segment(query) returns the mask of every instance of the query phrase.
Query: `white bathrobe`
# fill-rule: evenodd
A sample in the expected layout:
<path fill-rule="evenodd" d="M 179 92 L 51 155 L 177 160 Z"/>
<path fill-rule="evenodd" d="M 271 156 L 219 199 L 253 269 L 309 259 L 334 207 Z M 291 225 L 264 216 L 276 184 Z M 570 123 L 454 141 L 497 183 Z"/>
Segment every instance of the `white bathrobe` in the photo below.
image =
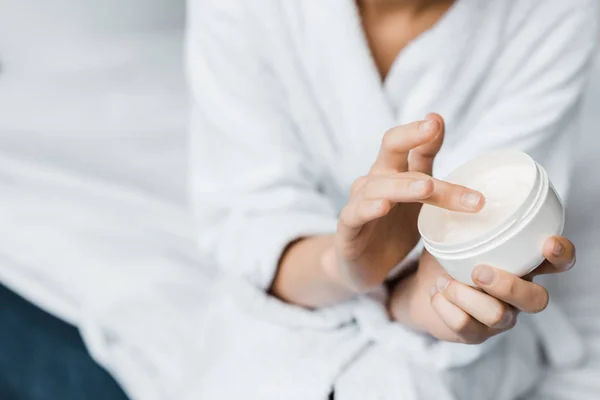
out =
<path fill-rule="evenodd" d="M 206 353 L 198 360 L 195 383 L 176 398 L 325 399 L 333 388 L 337 399 L 515 399 L 531 390 L 544 371 L 537 343 L 546 344 L 547 359 L 556 364 L 577 363 L 584 349 L 556 306 L 535 318 L 522 317 L 516 329 L 479 347 L 434 342 L 388 321 L 379 296 L 364 297 L 314 312 L 283 304 L 262 292 L 271 284 L 282 249 L 295 238 L 335 232 L 336 220 L 353 180 L 366 173 L 376 156 L 383 133 L 391 127 L 423 118 L 429 112 L 439 112 L 446 121 L 445 145 L 436 160 L 434 176 L 443 178 L 451 169 L 482 152 L 508 148 L 526 151 L 545 167 L 563 199 L 569 190 L 572 142 L 576 133 L 579 104 L 596 36 L 595 1 L 458 0 L 439 22 L 401 51 L 382 85 L 368 49 L 354 0 L 260 0 L 190 0 L 188 62 L 193 99 L 192 150 L 192 190 L 200 251 L 205 259 L 222 270 L 221 283 L 215 287 L 205 342 Z"/>
<path fill-rule="evenodd" d="M 338 398 L 360 397 L 371 400 L 383 389 L 397 399 L 418 382 L 403 367 L 429 374 L 433 369 L 402 363 L 422 355 L 433 359 L 449 352 L 423 352 L 406 358 L 406 344 L 419 343 L 420 338 L 406 335 L 379 315 L 377 303 L 362 302 L 362 313 L 358 314 L 355 302 L 313 314 L 266 297 L 258 288 L 241 281 L 230 287 L 224 280 L 209 304 L 206 290 L 212 265 L 200 265 L 196 259 L 185 198 L 185 88 L 180 69 L 180 0 L 89 0 L 0 0 L 0 207 L 0 281 L 39 306 L 79 326 L 94 357 L 118 379 L 133 400 L 227 399 L 233 390 L 246 391 L 242 398 L 274 398 L 272 390 L 285 394 L 278 398 L 319 398 L 334 382 Z M 553 276 L 552 298 L 558 299 L 586 342 L 589 361 L 582 368 L 550 369 L 539 390 L 539 399 L 597 400 L 600 389 L 600 323 L 598 301 L 600 219 L 592 199 L 600 195 L 600 181 L 589 172 L 600 169 L 597 108 L 600 92 L 600 71 L 597 67 L 587 115 L 587 136 L 577 149 L 577 172 L 585 178 L 574 181 L 567 221 L 568 234 L 578 246 L 578 266 L 570 273 Z M 478 381 L 472 371 L 484 363 L 478 360 L 468 368 L 457 368 L 441 376 L 457 386 L 463 380 Z M 481 367 L 481 376 L 491 378 L 508 359 L 491 354 L 491 368 Z M 479 382 L 480 393 L 469 391 L 473 399 L 501 398 Z M 390 329 L 370 331 L 379 341 L 364 339 L 375 321 Z M 570 334 L 556 333 L 565 339 L 553 349 L 568 349 Z M 514 377 L 523 369 L 515 368 L 505 390 L 515 390 Z M 235 297 L 216 295 L 242 287 Z M 441 380 L 426 380 L 433 391 Z M 532 338 L 523 337 L 523 349 L 527 350 Z M 347 323 L 356 316 L 361 318 L 362 325 Z M 205 318 L 208 305 L 217 314 Z M 223 335 L 225 343 L 216 342 L 216 335 Z M 386 330 L 393 340 L 382 341 Z M 202 397 L 213 387 L 215 395 Z M 528 330 L 522 321 L 517 329 Z"/>

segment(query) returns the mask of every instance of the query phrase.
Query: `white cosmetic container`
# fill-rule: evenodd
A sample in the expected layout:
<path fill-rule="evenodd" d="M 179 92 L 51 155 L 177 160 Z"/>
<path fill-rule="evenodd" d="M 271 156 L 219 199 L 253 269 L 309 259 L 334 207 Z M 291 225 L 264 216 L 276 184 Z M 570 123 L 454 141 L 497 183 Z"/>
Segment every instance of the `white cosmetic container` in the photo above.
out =
<path fill-rule="evenodd" d="M 477 265 L 487 265 L 502 269 L 518 276 L 526 275 L 538 266 L 543 260 L 542 250 L 544 242 L 548 237 L 561 234 L 564 226 L 564 208 L 543 167 L 526 154 L 519 152 L 497 152 L 484 155 L 468 162 L 451 173 L 446 180 L 481 192 L 487 201 L 479 213 L 473 214 L 453 212 L 425 204 L 419 216 L 418 227 L 426 249 L 435 257 L 453 278 L 466 284 L 473 285 L 470 274 Z"/>

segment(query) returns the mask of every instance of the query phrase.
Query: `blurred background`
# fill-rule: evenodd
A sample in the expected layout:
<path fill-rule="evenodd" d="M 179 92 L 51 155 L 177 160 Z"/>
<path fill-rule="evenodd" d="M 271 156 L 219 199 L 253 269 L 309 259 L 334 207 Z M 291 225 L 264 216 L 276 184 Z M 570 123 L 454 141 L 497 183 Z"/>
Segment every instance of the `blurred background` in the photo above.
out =
<path fill-rule="evenodd" d="M 109 377 L 100 372 L 92 383 L 102 389 L 95 394 L 87 392 L 77 370 L 95 367 L 87 353 L 86 344 L 90 349 L 99 344 L 84 332 L 127 297 L 167 290 L 175 277 L 184 273 L 200 292 L 213 271 L 196 260 L 186 194 L 187 143 L 186 89 L 182 64 L 182 44 L 186 4 L 181 0 L 0 0 L 0 285 L 0 400 L 11 399 L 10 395 L 26 389 L 33 398 L 62 399 L 61 391 L 70 386 L 81 389 L 81 398 L 120 398 L 124 396 Z M 600 248 L 600 218 L 595 206 L 600 198 L 600 134 L 600 52 L 586 98 L 582 135 L 578 139 L 577 170 L 568 218 L 568 230 L 578 247 L 579 267 L 560 284 L 573 285 L 577 292 L 598 293 Z M 589 324 L 590 313 L 578 317 L 578 299 L 565 299 L 575 321 L 590 341 L 600 342 L 600 332 Z M 66 322 L 42 333 L 36 328 L 48 313 Z M 600 371 L 600 344 L 593 348 L 589 375 Z M 96 359 L 119 379 L 119 373 L 110 360 Z M 600 296 L 592 311 L 600 318 Z M 28 336 L 16 336 L 27 325 Z M 59 373 L 60 367 L 68 366 L 70 373 Z M 589 279 L 576 279 L 576 275 L 590 275 Z M 75 326 L 83 330 L 84 342 Z"/>

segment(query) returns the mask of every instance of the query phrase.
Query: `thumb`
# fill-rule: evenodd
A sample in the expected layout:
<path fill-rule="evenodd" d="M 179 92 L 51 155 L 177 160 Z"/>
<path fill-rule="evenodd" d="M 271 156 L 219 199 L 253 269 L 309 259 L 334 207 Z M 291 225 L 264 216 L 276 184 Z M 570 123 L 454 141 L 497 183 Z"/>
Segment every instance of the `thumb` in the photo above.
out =
<path fill-rule="evenodd" d="M 445 126 L 443 118 L 439 114 L 431 113 L 427 115 L 426 120 L 434 119 L 438 121 L 441 127 L 440 132 L 434 140 L 414 148 L 410 153 L 408 162 L 409 166 L 409 171 L 419 172 L 431 175 L 433 171 L 433 164 L 435 156 L 438 154 L 443 142 L 445 131 Z"/>

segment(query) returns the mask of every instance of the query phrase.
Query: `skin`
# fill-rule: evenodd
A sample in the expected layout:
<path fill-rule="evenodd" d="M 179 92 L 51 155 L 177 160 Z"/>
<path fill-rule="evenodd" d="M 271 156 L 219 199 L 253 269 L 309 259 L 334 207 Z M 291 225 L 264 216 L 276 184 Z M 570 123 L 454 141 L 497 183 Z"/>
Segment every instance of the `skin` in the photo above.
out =
<path fill-rule="evenodd" d="M 418 241 L 417 218 L 422 203 L 431 204 L 442 208 L 466 212 L 478 212 L 486 202 L 481 194 L 466 188 L 431 178 L 434 159 L 443 144 L 444 122 L 441 116 L 431 113 L 425 120 L 391 129 L 383 137 L 379 154 L 369 173 L 354 182 L 347 205 L 341 211 L 336 234 L 302 238 L 289 245 L 283 255 L 271 290 L 272 294 L 288 302 L 308 307 L 320 307 L 341 301 L 359 293 L 364 293 L 384 283 L 391 269 L 404 259 Z M 467 343 L 480 343 L 515 326 L 518 312 L 538 313 L 548 305 L 548 291 L 532 281 L 535 275 L 564 272 L 575 264 L 575 247 L 568 239 L 560 237 L 548 238 L 544 248 L 545 262 L 530 275 L 520 278 L 488 266 L 480 266 L 473 271 L 473 280 L 479 288 L 472 288 L 451 279 L 435 259 L 426 252 L 421 256 L 416 272 L 400 281 L 393 289 L 389 305 L 390 316 L 395 321 L 443 340 Z M 375 62 L 383 81 L 397 55 L 410 41 L 433 25 L 454 2 L 447 1 L 386 0 L 362 0 L 359 4 L 364 29 Z M 484 283 L 485 271 L 493 279 Z"/>
<path fill-rule="evenodd" d="M 491 337 L 511 329 L 516 324 L 518 313 L 523 312 L 535 314 L 544 310 L 548 304 L 549 297 L 546 288 L 531 281 L 536 276 L 564 272 L 569 270 L 575 265 L 575 247 L 568 239 L 560 237 L 552 237 L 546 241 L 543 251 L 547 261 L 526 277 L 518 278 L 504 271 L 488 266 L 479 266 L 473 271 L 472 279 L 479 286 L 475 288 L 457 282 L 447 275 L 435 258 L 425 251 L 422 255 L 417 272 L 399 282 L 392 292 L 389 310 L 393 319 L 416 330 L 428 333 L 441 340 L 472 344 L 481 343 Z M 490 281 L 481 282 L 478 278 L 486 270 L 492 273 Z"/>
<path fill-rule="evenodd" d="M 438 115 L 432 114 L 428 119 L 392 129 L 383 136 L 380 153 L 369 174 L 356 180 L 353 186 L 349 201 L 341 212 L 336 234 L 302 239 L 292 244 L 284 254 L 271 290 L 273 294 L 289 302 L 310 307 L 320 307 L 344 300 L 358 293 L 366 292 L 382 284 L 393 267 L 403 260 L 420 239 L 417 227 L 417 217 L 422 203 L 464 212 L 478 212 L 484 204 L 483 196 L 478 192 L 432 178 L 431 174 L 434 157 L 443 142 L 443 119 Z M 408 154 L 412 150 L 409 166 Z"/>
<path fill-rule="evenodd" d="M 361 17 L 364 33 L 382 81 L 384 80 L 398 54 L 412 41 L 435 24 L 453 4 L 455 0 L 358 0 L 357 4 Z"/>
<path fill-rule="evenodd" d="M 393 267 L 403 260 L 419 239 L 416 222 L 421 203 L 426 203 L 449 209 L 476 213 L 484 204 L 484 199 L 479 193 L 460 186 L 449 184 L 429 177 L 435 156 L 443 141 L 443 121 L 439 115 L 431 114 L 426 120 L 392 129 L 384 137 L 379 155 L 368 175 L 360 178 L 354 184 L 349 201 L 341 213 L 336 234 L 303 239 L 290 246 L 282 260 L 272 291 L 276 296 L 293 303 L 310 307 L 324 306 L 367 291 L 382 284 Z M 415 273 L 401 280 L 393 290 L 389 306 L 390 315 L 395 321 L 443 340 L 467 343 L 479 343 L 514 326 L 518 312 L 538 313 L 548 305 L 548 291 L 532 281 L 535 276 L 566 271 L 573 267 L 575 260 L 575 247 L 567 238 L 554 237 L 547 240 L 543 252 L 547 260 L 530 275 L 520 278 L 488 266 L 480 266 L 474 270 L 472 279 L 479 286 L 478 290 L 452 280 L 430 254 L 424 252 Z M 489 283 L 484 283 L 485 271 L 492 271 L 492 278 Z M 413 182 L 423 182 L 415 191 Z"/>

